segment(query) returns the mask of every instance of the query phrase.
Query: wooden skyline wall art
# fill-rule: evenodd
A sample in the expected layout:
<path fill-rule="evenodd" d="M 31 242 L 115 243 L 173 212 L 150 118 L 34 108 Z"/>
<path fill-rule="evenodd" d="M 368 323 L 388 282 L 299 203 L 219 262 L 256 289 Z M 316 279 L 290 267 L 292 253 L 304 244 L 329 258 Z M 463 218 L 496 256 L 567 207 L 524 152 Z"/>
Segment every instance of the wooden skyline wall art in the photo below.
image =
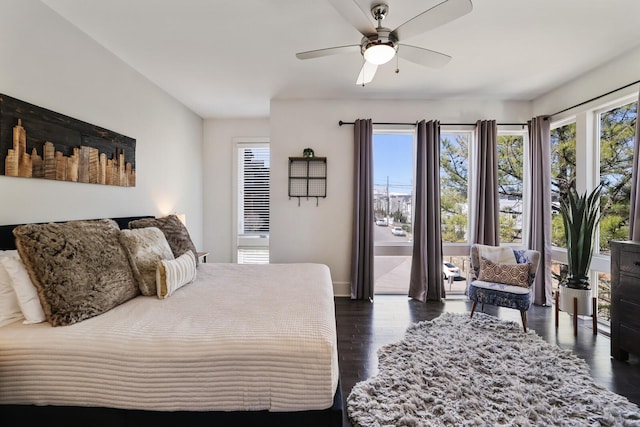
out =
<path fill-rule="evenodd" d="M 50 179 L 63 181 L 134 187 L 136 183 L 135 158 L 135 139 L 117 133 L 16 99 L 0 93 L 0 174 L 7 176 Z"/>

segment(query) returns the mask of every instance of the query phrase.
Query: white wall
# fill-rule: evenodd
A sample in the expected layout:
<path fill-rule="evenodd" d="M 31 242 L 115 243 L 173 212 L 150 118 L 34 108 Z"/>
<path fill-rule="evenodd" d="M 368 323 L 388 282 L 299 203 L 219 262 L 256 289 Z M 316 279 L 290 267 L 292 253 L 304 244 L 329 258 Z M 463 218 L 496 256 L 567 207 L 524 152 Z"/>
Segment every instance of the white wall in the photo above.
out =
<path fill-rule="evenodd" d="M 512 122 L 523 123 L 531 118 L 530 102 L 436 101 L 404 101 L 272 100 L 271 105 L 270 131 L 271 147 L 271 217 L 270 250 L 271 262 L 318 262 L 326 264 L 330 267 L 336 295 L 349 295 L 353 191 L 353 126 L 338 126 L 338 120 L 349 121 L 359 118 L 368 118 L 381 122 L 413 122 L 423 119 L 436 119 L 444 123 L 473 123 L 479 119 L 495 119 L 501 122 Z M 328 164 L 327 199 L 320 199 L 317 208 L 315 199 L 302 200 L 299 207 L 297 199 L 288 200 L 288 156 L 301 156 L 305 147 L 313 148 L 317 156 L 326 156 Z"/>
<path fill-rule="evenodd" d="M 204 240 L 203 249 L 210 252 L 207 262 L 233 262 L 232 248 L 234 247 L 233 216 L 233 158 L 234 140 L 238 138 L 269 138 L 269 118 L 257 118 L 255 119 L 205 119 L 204 126 L 203 161 L 205 165 L 204 172 Z"/>
<path fill-rule="evenodd" d="M 158 216 L 176 212 L 186 214 L 188 228 L 197 247 L 202 247 L 202 120 L 196 115 L 81 32 L 38 0 L 3 0 L 0 33 L 0 93 L 100 126 L 136 139 L 136 161 L 137 187 L 129 188 L 0 176 L 0 224 L 42 221 L 125 216 L 147 214 Z"/>
<path fill-rule="evenodd" d="M 570 82 L 532 101 L 534 115 L 550 115 L 609 92 L 633 82 L 640 80 L 640 47 L 628 52 L 611 61 L 605 65 L 590 71 Z M 553 117 L 554 121 L 577 113 L 632 93 L 638 94 L 638 84 L 630 87 Z"/>

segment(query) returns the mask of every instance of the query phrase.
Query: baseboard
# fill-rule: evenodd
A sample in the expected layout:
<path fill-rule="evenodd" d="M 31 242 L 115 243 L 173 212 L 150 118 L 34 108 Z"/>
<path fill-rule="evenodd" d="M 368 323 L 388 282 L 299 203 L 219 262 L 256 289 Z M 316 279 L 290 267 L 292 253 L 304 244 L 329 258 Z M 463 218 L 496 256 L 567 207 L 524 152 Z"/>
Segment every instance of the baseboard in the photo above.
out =
<path fill-rule="evenodd" d="M 334 296 L 339 297 L 350 297 L 351 293 L 350 288 L 350 282 L 333 282 L 333 284 Z"/>

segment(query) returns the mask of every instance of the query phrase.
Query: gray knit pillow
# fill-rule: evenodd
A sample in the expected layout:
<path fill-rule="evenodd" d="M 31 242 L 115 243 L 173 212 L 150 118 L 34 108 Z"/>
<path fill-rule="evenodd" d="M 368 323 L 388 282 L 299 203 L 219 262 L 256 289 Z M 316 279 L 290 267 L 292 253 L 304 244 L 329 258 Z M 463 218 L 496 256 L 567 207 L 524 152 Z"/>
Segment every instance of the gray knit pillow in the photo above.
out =
<path fill-rule="evenodd" d="M 160 218 L 145 218 L 129 222 L 129 228 L 133 229 L 151 227 L 157 227 L 163 232 L 167 240 L 175 258 L 178 258 L 190 249 L 196 257 L 196 265 L 199 261 L 197 255 L 197 251 L 191 239 L 187 229 L 175 214 Z"/>
<path fill-rule="evenodd" d="M 70 221 L 65 223 L 31 224 L 16 227 L 13 232 L 18 250 L 32 281 L 36 287 L 47 320 L 54 326 L 70 325 L 91 317 L 101 314 L 139 294 L 127 254 L 119 241 L 120 231 L 115 220 L 100 220 Z"/>

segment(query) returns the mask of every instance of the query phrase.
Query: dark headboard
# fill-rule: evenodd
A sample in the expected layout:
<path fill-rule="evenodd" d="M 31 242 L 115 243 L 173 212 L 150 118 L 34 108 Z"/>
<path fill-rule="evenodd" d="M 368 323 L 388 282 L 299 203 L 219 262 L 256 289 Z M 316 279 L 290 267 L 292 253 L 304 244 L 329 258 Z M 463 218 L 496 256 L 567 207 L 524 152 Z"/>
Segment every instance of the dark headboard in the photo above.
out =
<path fill-rule="evenodd" d="M 21 224 L 15 224 L 13 225 L 6 225 L 0 226 L 0 250 L 9 250 L 16 249 L 15 244 L 15 239 L 12 232 L 14 228 Z M 155 218 L 152 216 L 146 215 L 148 216 L 140 216 L 124 217 L 112 218 L 118 225 L 120 229 L 124 229 L 128 228 L 128 223 L 134 220 L 144 218 Z"/>

